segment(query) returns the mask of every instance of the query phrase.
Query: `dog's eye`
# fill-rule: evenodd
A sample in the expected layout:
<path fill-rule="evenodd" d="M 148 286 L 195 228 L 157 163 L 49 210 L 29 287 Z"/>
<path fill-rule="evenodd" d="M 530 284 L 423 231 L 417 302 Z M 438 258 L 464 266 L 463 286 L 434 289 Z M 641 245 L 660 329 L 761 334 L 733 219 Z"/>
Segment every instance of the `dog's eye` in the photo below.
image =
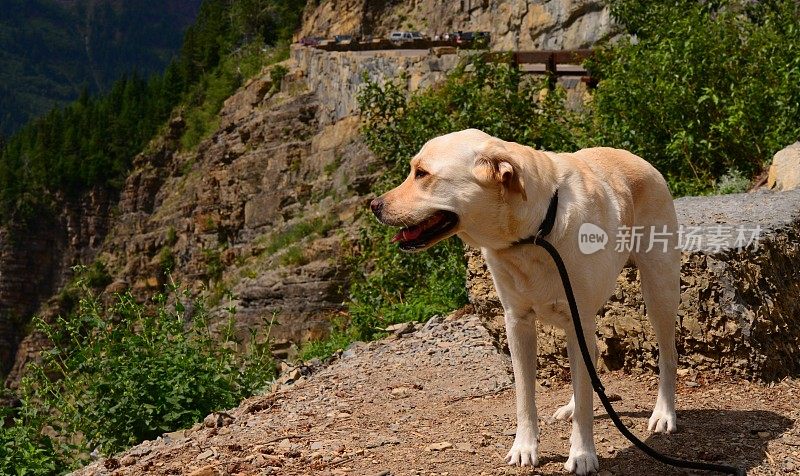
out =
<path fill-rule="evenodd" d="M 415 173 L 415 177 L 416 179 L 420 179 L 425 177 L 429 175 L 430 174 L 426 171 L 421 169 L 417 169 Z"/>

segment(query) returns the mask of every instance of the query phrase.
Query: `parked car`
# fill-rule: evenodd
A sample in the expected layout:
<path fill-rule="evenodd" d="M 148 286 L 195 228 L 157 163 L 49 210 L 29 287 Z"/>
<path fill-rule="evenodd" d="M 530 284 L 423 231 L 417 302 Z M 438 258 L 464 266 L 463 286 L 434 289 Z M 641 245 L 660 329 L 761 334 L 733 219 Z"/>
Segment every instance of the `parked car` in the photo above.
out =
<path fill-rule="evenodd" d="M 472 32 L 470 31 L 466 32 L 459 31 L 459 32 L 450 34 L 450 39 L 455 41 L 458 45 L 468 45 L 481 48 L 484 47 L 488 47 L 490 40 L 490 32 L 483 31 L 477 32 Z"/>
<path fill-rule="evenodd" d="M 317 37 L 304 37 L 299 40 L 299 44 L 303 46 L 316 46 L 320 44 L 323 40 L 323 38 Z"/>
<path fill-rule="evenodd" d="M 419 32 L 415 31 L 413 32 L 411 32 L 412 38 L 414 40 L 424 40 L 425 38 L 425 36 Z"/>
<path fill-rule="evenodd" d="M 396 31 L 390 33 L 388 39 L 393 42 L 398 42 L 413 41 L 414 38 L 411 32 Z"/>
<path fill-rule="evenodd" d="M 354 41 L 352 35 L 335 35 L 334 38 L 334 42 L 338 44 L 349 44 Z"/>

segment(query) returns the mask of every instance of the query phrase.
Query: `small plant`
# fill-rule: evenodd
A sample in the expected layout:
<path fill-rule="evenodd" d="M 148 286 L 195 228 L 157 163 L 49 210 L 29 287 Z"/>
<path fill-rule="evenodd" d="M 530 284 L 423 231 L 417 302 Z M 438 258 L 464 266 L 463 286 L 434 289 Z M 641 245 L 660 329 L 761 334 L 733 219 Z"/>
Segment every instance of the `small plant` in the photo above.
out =
<path fill-rule="evenodd" d="M 291 245 L 283 253 L 280 258 L 280 264 L 284 266 L 295 266 L 299 265 L 306 264 L 308 261 L 303 250 L 300 246 L 296 245 Z"/>
<path fill-rule="evenodd" d="M 165 244 L 168 246 L 174 246 L 177 241 L 177 234 L 176 230 L 174 226 L 169 226 L 166 233 L 165 240 Z"/>
<path fill-rule="evenodd" d="M 724 175 L 720 179 L 715 182 L 716 193 L 721 194 L 726 194 L 741 193 L 745 192 L 750 188 L 751 182 L 743 173 L 736 169 L 731 169 Z"/>
<path fill-rule="evenodd" d="M 300 222 L 290 226 L 282 232 L 272 238 L 266 248 L 267 254 L 272 254 L 278 251 L 298 242 L 304 238 L 310 236 L 324 236 L 334 227 L 334 222 L 326 217 L 319 217 L 309 220 Z"/>
<path fill-rule="evenodd" d="M 159 265 L 160 269 L 164 275 L 168 275 L 170 273 L 175 269 L 176 261 L 174 254 L 170 246 L 165 245 L 160 249 L 158 257 Z"/>
<path fill-rule="evenodd" d="M 111 283 L 112 279 L 105 265 L 102 261 L 96 260 L 85 270 L 85 278 L 87 285 L 95 289 L 105 288 L 107 285 Z"/>
<path fill-rule="evenodd" d="M 277 64 L 271 68 L 269 73 L 272 84 L 272 92 L 280 91 L 283 80 L 289 72 L 288 68 L 281 64 Z"/>
<path fill-rule="evenodd" d="M 202 252 L 206 268 L 206 277 L 211 281 L 219 281 L 222 277 L 224 270 L 224 266 L 221 259 L 221 251 L 217 248 L 204 248 Z"/>

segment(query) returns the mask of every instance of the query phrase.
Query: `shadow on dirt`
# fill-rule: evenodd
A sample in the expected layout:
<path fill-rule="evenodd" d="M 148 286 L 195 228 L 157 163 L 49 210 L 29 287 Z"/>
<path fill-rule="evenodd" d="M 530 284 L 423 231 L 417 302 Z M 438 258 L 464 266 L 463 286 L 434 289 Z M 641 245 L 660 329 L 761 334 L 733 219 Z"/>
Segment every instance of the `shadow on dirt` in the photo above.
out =
<path fill-rule="evenodd" d="M 765 411 L 707 410 L 686 410 L 677 412 L 679 432 L 670 435 L 656 434 L 648 435 L 644 441 L 658 452 L 674 457 L 694 461 L 703 461 L 743 468 L 749 471 L 767 458 L 767 445 L 771 439 L 778 438 L 793 425 L 793 421 L 776 413 Z M 609 457 L 603 456 L 604 450 L 598 447 L 601 468 L 622 475 L 634 474 L 667 475 L 688 474 L 686 470 L 671 467 L 654 460 L 630 444 Z M 649 412 L 623 412 L 620 416 L 648 419 Z M 605 413 L 596 420 L 609 419 Z M 634 431 L 639 437 L 646 436 L 640 431 Z"/>
<path fill-rule="evenodd" d="M 769 411 L 700 410 L 678 411 L 679 432 L 668 435 L 649 435 L 642 440 L 657 451 L 676 458 L 709 462 L 744 468 L 748 472 L 767 458 L 767 446 L 769 441 L 778 438 L 794 424 L 791 419 Z M 615 475 L 646 475 L 650 476 L 700 474 L 715 474 L 719 473 L 691 471 L 672 467 L 654 460 L 629 443 L 609 456 L 607 449 L 608 444 L 598 442 L 602 431 L 617 431 L 604 413 L 595 417 L 596 422 L 609 421 L 609 430 L 594 429 L 601 471 L 609 471 Z M 637 425 L 633 432 L 641 438 L 648 434 L 643 431 L 650 412 L 619 412 L 624 421 L 637 420 Z M 540 463 L 556 461 L 562 463 L 566 461 L 566 456 L 540 458 Z M 547 476 L 552 474 L 536 471 L 536 475 Z"/>

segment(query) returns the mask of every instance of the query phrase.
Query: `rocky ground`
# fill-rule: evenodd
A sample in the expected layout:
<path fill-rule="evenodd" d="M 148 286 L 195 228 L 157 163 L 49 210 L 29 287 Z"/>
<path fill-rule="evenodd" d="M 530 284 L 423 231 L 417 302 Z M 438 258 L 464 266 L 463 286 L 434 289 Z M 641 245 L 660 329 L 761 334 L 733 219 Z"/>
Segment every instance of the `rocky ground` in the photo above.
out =
<path fill-rule="evenodd" d="M 352 346 L 329 365 L 286 372 L 282 382 L 269 394 L 251 398 L 229 412 L 210 415 L 202 424 L 144 443 L 118 456 L 97 461 L 75 474 L 85 475 L 183 474 L 197 476 L 228 475 L 367 475 L 562 474 L 568 450 L 569 424 L 547 417 L 570 398 L 570 384 L 555 377 L 539 381 L 537 398 L 541 421 L 540 464 L 535 470 L 505 466 L 502 459 L 514 439 L 514 394 L 508 357 L 497 351 L 492 338 L 476 316 L 462 312 L 414 326 L 402 327 L 382 341 Z M 609 393 L 619 395 L 615 405 L 630 428 L 658 450 L 680 457 L 731 463 L 745 467 L 750 475 L 799 474 L 800 466 L 800 380 L 788 379 L 771 384 L 756 384 L 715 375 L 680 371 L 678 403 L 679 433 L 667 436 L 646 434 L 646 422 L 657 391 L 655 376 L 608 373 L 601 375 Z M 621 437 L 597 403 L 595 436 L 603 475 L 662 474 L 687 474 L 651 461 Z"/>

